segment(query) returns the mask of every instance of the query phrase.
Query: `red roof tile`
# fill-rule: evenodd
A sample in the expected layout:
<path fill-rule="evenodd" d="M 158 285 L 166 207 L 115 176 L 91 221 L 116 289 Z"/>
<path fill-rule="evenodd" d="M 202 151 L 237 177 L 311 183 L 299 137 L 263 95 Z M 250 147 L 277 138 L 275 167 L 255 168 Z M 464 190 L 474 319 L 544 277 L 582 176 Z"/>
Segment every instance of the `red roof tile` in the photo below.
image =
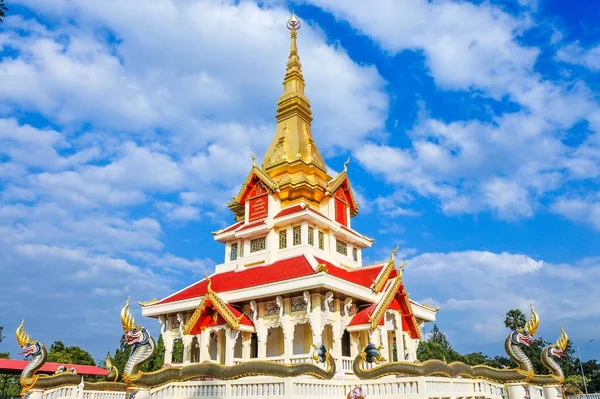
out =
<path fill-rule="evenodd" d="M 373 304 L 361 310 L 354 315 L 352 319 L 348 325 L 350 326 L 361 325 L 369 324 L 369 320 L 376 308 L 377 304 Z M 383 317 L 380 322 L 381 326 L 385 322 Z"/>
<path fill-rule="evenodd" d="M 363 267 L 349 270 L 335 265 L 322 259 L 316 258 L 319 263 L 324 263 L 327 267 L 329 274 L 347 281 L 366 287 L 370 287 L 376 278 L 384 265 L 380 265 L 371 267 Z M 389 278 L 394 278 L 397 273 L 394 269 L 390 274 Z"/>
<path fill-rule="evenodd" d="M 281 260 L 265 266 L 256 266 L 240 271 L 234 271 L 217 274 L 211 276 L 212 284 L 211 288 L 216 292 L 224 292 L 263 285 L 265 284 L 292 279 L 316 273 L 302 254 L 301 256 Z M 162 304 L 203 296 L 207 290 L 207 280 L 202 280 L 154 304 Z"/>
<path fill-rule="evenodd" d="M 281 210 L 275 217 L 276 218 L 292 214 L 299 212 L 303 210 L 302 206 L 298 204 L 291 207 L 286 208 Z"/>
<path fill-rule="evenodd" d="M 42 365 L 42 367 L 37 371 L 41 373 L 53 373 L 62 365 L 66 366 L 68 369 L 75 368 L 77 374 L 84 375 L 106 376 L 109 372 L 105 369 L 100 367 L 86 365 L 66 364 L 47 362 Z M 0 359 L 0 372 L 14 372 L 23 370 L 29 362 L 25 360 L 11 359 Z"/>
<path fill-rule="evenodd" d="M 218 234 L 220 234 L 237 229 L 239 227 L 244 223 L 242 222 L 238 222 L 234 224 L 223 230 L 218 232 Z"/>
<path fill-rule="evenodd" d="M 265 223 L 265 221 L 263 220 L 259 220 L 261 221 L 250 223 L 248 224 L 239 229 L 239 231 L 245 230 L 251 228 L 256 227 L 260 225 Z"/>

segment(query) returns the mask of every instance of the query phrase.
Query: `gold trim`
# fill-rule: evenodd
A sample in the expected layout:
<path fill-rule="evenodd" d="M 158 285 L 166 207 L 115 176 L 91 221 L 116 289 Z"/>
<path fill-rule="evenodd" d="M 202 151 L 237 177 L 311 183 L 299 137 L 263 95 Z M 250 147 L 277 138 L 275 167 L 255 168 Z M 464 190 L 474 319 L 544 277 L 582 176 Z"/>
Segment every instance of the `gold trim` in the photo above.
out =
<path fill-rule="evenodd" d="M 20 347 L 24 347 L 27 343 L 32 343 L 34 342 L 27 333 L 24 328 L 25 320 L 23 319 L 18 327 L 16 331 L 16 338 L 18 343 Z"/>
<path fill-rule="evenodd" d="M 385 284 L 388 280 L 391 273 L 395 268 L 395 255 L 399 248 L 398 245 L 391 253 L 390 258 L 387 263 L 382 269 L 376 278 L 371 286 L 372 291 L 375 293 L 380 293 L 383 288 L 384 288 Z"/>
<path fill-rule="evenodd" d="M 262 264 L 266 263 L 265 262 L 265 260 L 261 260 L 259 261 L 253 262 L 246 264 L 244 264 L 244 267 L 250 267 Z"/>
<path fill-rule="evenodd" d="M 185 323 L 184 328 L 184 334 L 189 334 L 191 330 L 196 323 L 200 316 L 204 311 L 205 307 L 205 302 L 204 297 L 188 321 Z"/>
<path fill-rule="evenodd" d="M 535 311 L 532 303 L 530 306 L 530 311 L 531 311 L 529 319 L 526 324 L 524 328 L 524 330 L 528 332 L 530 336 L 534 336 L 539 326 L 539 317 Z"/>
<path fill-rule="evenodd" d="M 143 307 L 144 306 L 145 306 L 158 302 L 158 298 L 154 298 L 148 301 L 143 302 L 141 301 L 137 302 L 138 304 L 139 305 Z"/>
<path fill-rule="evenodd" d="M 402 273 L 395 277 L 392 283 L 388 288 L 386 292 L 379 302 L 374 312 L 373 316 L 369 318 L 369 321 L 372 329 L 375 329 L 381 320 L 402 283 Z"/>
<path fill-rule="evenodd" d="M 561 332 L 559 337 L 557 340 L 555 345 L 562 351 L 564 351 L 566 349 L 568 342 L 568 336 L 564 330 L 562 326 L 561 327 Z"/>
<path fill-rule="evenodd" d="M 317 265 L 316 272 L 317 274 L 322 272 L 327 273 L 328 273 L 328 271 L 327 267 L 324 263 L 320 263 Z"/>
<path fill-rule="evenodd" d="M 130 307 L 130 300 L 131 298 L 129 297 L 126 303 L 122 309 L 121 312 L 121 319 L 124 332 L 126 333 L 132 330 L 135 326 L 135 322 L 133 317 L 130 312 L 129 305 Z"/>

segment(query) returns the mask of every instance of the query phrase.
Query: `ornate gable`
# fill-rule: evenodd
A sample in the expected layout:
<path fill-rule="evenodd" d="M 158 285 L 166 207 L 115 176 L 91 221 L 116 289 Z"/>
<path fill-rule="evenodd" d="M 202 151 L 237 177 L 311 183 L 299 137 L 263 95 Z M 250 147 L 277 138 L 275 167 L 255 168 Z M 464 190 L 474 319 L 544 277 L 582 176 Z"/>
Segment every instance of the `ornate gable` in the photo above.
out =
<path fill-rule="evenodd" d="M 356 216 L 359 210 L 358 203 L 355 201 L 347 174 L 346 170 L 345 170 L 339 174 L 331 180 L 329 182 L 327 188 L 327 194 L 332 195 L 336 200 L 341 202 L 348 206 L 350 210 L 351 216 Z"/>
<path fill-rule="evenodd" d="M 266 217 L 267 205 L 267 195 L 273 192 L 278 192 L 279 188 L 277 184 L 272 180 L 268 176 L 264 171 L 255 164 L 253 166 L 248 176 L 242 185 L 238 193 L 228 205 L 235 215 L 238 221 L 243 220 L 245 212 L 245 203 L 251 200 L 251 214 L 255 209 L 254 217 L 251 221 L 257 220 Z"/>

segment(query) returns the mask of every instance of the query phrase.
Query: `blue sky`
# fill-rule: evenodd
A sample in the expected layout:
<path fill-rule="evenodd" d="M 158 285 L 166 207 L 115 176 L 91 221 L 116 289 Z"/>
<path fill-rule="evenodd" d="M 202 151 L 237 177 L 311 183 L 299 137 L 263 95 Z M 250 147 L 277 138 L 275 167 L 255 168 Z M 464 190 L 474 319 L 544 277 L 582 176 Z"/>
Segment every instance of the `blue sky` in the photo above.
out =
<path fill-rule="evenodd" d="M 600 200 L 600 107 L 599 103 L 600 45 L 599 11 L 593 0 L 580 1 L 577 9 L 557 0 L 523 0 L 480 2 L 422 1 L 309 1 L 289 3 L 273 0 L 260 2 L 168 1 L 161 2 L 68 0 L 9 1 L 10 13 L 0 31 L 0 264 L 0 323 L 9 337 L 0 344 L 0 351 L 18 351 L 11 332 L 25 316 L 30 334 L 48 345 L 58 339 L 90 350 L 98 358 L 117 347 L 120 335 L 119 310 L 129 294 L 135 302 L 163 296 L 196 281 L 223 259 L 223 250 L 209 233 L 233 221 L 225 203 L 236 192 L 251 167 L 250 152 L 262 155 L 273 135 L 275 106 L 281 87 L 289 43 L 285 23 L 293 8 L 305 23 L 299 35 L 300 56 L 314 115 L 313 134 L 332 171 L 339 171 L 346 157 L 351 156 L 350 177 L 362 209 L 352 226 L 377 240 L 365 256 L 372 262 L 383 260 L 398 242 L 408 264 L 404 276 L 411 297 L 440 307 L 438 323 L 458 351 L 502 354 L 504 312 L 534 303 L 541 317 L 540 336 L 555 341 L 562 323 L 586 359 L 599 356 Z M 144 320 L 136 309 L 138 323 L 157 331 L 156 321 Z"/>

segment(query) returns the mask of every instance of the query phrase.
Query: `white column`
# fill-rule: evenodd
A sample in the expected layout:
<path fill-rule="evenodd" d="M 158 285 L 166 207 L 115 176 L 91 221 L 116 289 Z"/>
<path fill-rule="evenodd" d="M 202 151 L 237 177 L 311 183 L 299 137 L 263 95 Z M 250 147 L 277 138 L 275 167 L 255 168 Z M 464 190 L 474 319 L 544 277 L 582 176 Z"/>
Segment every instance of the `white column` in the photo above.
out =
<path fill-rule="evenodd" d="M 281 320 L 284 342 L 284 358 L 286 363 L 290 363 L 290 359 L 293 354 L 293 346 L 294 330 L 294 326 L 290 319 L 291 305 L 291 298 L 283 298 L 283 316 Z"/>
<path fill-rule="evenodd" d="M 243 361 L 247 361 L 250 360 L 251 356 L 251 339 L 252 333 L 248 332 L 242 332 L 242 357 Z"/>
<path fill-rule="evenodd" d="M 317 345 L 322 343 L 322 334 L 324 327 L 321 315 L 322 315 L 321 306 L 321 295 L 317 293 L 313 293 L 311 296 L 311 303 L 312 309 L 310 310 L 309 317 L 311 328 L 313 341 L 313 345 Z"/>
<path fill-rule="evenodd" d="M 544 399 L 558 399 L 562 398 L 562 390 L 560 385 L 549 385 L 547 386 L 543 386 Z"/>
<path fill-rule="evenodd" d="M 380 343 L 383 347 L 382 351 L 381 349 L 381 354 L 386 360 L 391 361 L 391 359 L 389 359 L 389 353 L 391 352 L 389 348 L 389 344 L 388 340 L 387 331 L 384 325 L 384 327 L 379 326 L 377 329 L 378 331 L 379 339 Z"/>
<path fill-rule="evenodd" d="M 526 397 L 525 386 L 521 383 L 510 383 L 505 385 L 506 388 L 508 392 L 508 395 L 509 399 L 522 399 Z"/>
<path fill-rule="evenodd" d="M 193 336 L 191 335 L 183 335 L 182 339 L 183 347 L 183 364 L 187 364 L 191 362 L 191 347 Z"/>
<path fill-rule="evenodd" d="M 210 339 L 210 335 L 209 330 L 205 330 L 200 334 L 199 339 L 199 361 L 200 363 L 211 360 L 209 349 Z"/>
<path fill-rule="evenodd" d="M 172 364 L 173 349 L 173 345 L 174 341 L 172 334 L 168 331 L 165 331 L 162 335 L 165 348 L 165 355 L 164 364 Z"/>
<path fill-rule="evenodd" d="M 359 354 L 362 349 L 361 347 L 360 349 L 360 331 L 352 331 L 354 332 L 350 332 L 351 355 L 352 358 L 354 358 Z"/>
<path fill-rule="evenodd" d="M 402 322 L 399 314 L 395 314 L 395 334 L 396 350 L 398 361 L 405 361 L 405 353 L 403 337 Z"/>
<path fill-rule="evenodd" d="M 224 364 L 225 359 L 223 358 L 222 357 L 223 351 L 223 347 L 225 344 L 224 340 L 221 336 L 225 336 L 228 334 L 221 334 L 221 330 L 217 330 L 216 332 L 217 336 L 217 341 L 216 339 L 217 345 L 217 351 L 216 362 L 220 364 Z"/>
<path fill-rule="evenodd" d="M 234 350 L 235 344 L 240 333 L 240 330 L 233 330 L 227 327 L 225 331 L 225 355 L 224 364 L 228 366 L 233 365 Z"/>

